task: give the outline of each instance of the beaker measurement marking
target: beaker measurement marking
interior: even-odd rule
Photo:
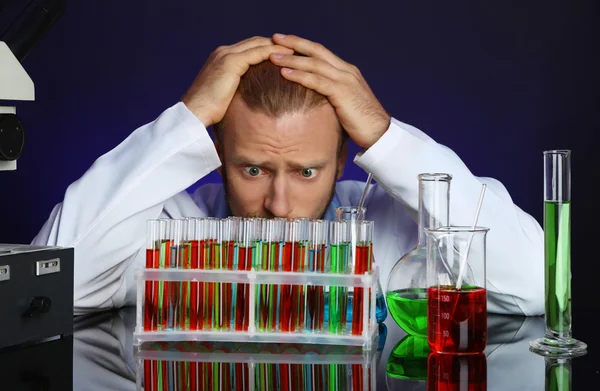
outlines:
[[[448,312],[444,312],[441,314],[442,318],[443,319],[450,319],[450,313]]]

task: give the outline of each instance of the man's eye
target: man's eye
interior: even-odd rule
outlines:
[[[245,169],[246,173],[250,176],[255,177],[261,174],[261,169],[255,166],[251,166],[249,167],[245,167]]]
[[[301,170],[301,176],[304,178],[311,178],[315,177],[317,173],[317,169],[311,168],[306,168]]]

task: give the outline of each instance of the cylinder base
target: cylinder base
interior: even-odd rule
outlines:
[[[578,340],[572,338],[566,339],[560,339],[546,337],[540,338],[530,342],[530,351],[546,357],[559,358],[566,358],[582,356],[587,353],[587,344]]]

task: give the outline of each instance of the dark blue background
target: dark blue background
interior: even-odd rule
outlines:
[[[163,110],[177,102],[214,48],[255,35],[269,35],[275,32],[293,33],[322,43],[344,59],[358,66],[384,106],[394,117],[422,129],[439,142],[455,150],[475,175],[495,177],[504,183],[518,205],[542,222],[543,149],[573,149],[573,240],[574,304],[583,297],[586,276],[600,275],[591,232],[598,214],[591,185],[598,181],[596,144],[600,121],[598,116],[599,88],[597,1],[388,1],[290,2],[150,0],[69,1],[64,15],[23,62],[36,87],[36,102],[17,103],[17,111],[26,128],[26,145],[15,172],[0,172],[1,242],[29,242],[44,223],[54,205],[61,201],[67,186],[82,175],[95,159],[121,142],[131,131],[157,117]],[[1,32],[24,2],[8,1],[0,17]],[[366,179],[366,175],[349,160],[345,178]],[[216,172],[203,180],[219,181]],[[350,158],[358,149],[352,145]]]

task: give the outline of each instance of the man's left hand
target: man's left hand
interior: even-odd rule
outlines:
[[[356,144],[366,149],[370,148],[385,132],[389,127],[391,118],[377,99],[361,74],[357,67],[342,60],[322,45],[293,35],[285,35],[275,34],[272,38],[275,44],[287,47],[306,56],[274,54],[270,55],[270,60],[276,65],[283,67],[281,73],[283,77],[316,91],[327,97],[334,108],[341,124]]]

